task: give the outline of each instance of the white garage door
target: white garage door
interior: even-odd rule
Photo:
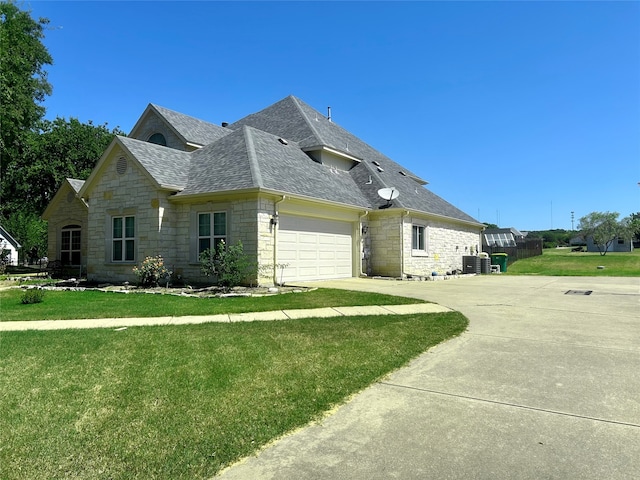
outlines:
[[[279,220],[278,243],[278,263],[289,265],[283,270],[283,282],[352,277],[352,224],[348,222],[333,221],[290,215],[281,215]]]

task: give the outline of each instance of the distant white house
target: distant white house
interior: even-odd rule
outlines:
[[[10,265],[18,265],[18,250],[21,246],[0,224],[0,259]]]
[[[631,239],[624,239],[623,237],[619,237],[614,240],[608,245],[607,252],[629,252],[633,251],[633,243]],[[598,252],[600,251],[598,247],[594,242],[592,237],[587,237],[586,241],[587,247],[587,252]]]

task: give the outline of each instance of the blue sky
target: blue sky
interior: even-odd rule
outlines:
[[[54,93],[46,99],[47,118],[72,117],[129,131],[149,102],[218,124],[237,120],[292,94],[323,113],[332,106],[332,120],[429,182],[427,188],[479,220],[524,230],[571,228],[571,211],[577,219],[593,211],[618,211],[622,217],[640,209],[640,2],[216,2],[32,1],[21,4],[35,16],[51,19],[44,42],[55,62],[47,68]]]

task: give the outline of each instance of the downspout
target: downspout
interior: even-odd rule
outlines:
[[[278,285],[277,276],[277,240],[278,224],[279,212],[278,207],[280,203],[284,202],[287,197],[283,194],[282,198],[274,203],[274,215],[271,220],[271,222],[273,229],[274,244],[273,247],[273,278],[274,286]]]
[[[404,218],[409,215],[409,211],[405,211],[401,214],[400,231],[400,247],[401,259],[401,280],[404,280],[405,276],[404,271],[404,256],[405,258],[404,251]]]
[[[359,236],[360,250],[358,253],[362,255],[359,259],[358,277],[362,277],[364,273],[362,268],[363,262],[365,258],[364,250],[365,246],[362,221],[369,213],[369,211],[365,211],[364,214],[360,215],[359,220]]]

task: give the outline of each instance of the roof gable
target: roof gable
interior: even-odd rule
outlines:
[[[87,205],[78,195],[85,183],[84,180],[70,178],[66,178],[62,183],[40,217],[44,220],[48,220],[56,210],[63,200],[63,199],[68,200],[70,194],[86,209],[88,209]]]
[[[118,137],[121,144],[140,164],[153,179],[159,187],[177,190],[183,189],[187,182],[189,171],[190,153],[138,140],[125,137]]]
[[[200,147],[212,143],[230,133],[228,129],[154,104],[149,104],[145,111],[131,131],[129,136],[137,138],[151,116],[156,116],[183,142],[185,146]],[[138,138],[142,141],[147,139]]]
[[[0,224],[0,236],[16,249],[22,248],[21,247],[21,245],[11,236],[7,230],[5,230]]]

